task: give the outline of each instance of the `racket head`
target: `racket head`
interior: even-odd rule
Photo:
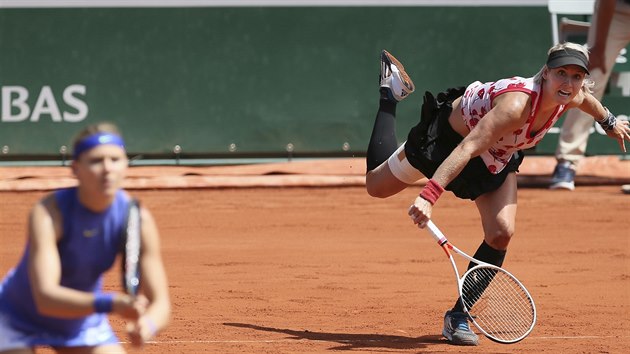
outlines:
[[[536,321],[536,308],[533,299],[528,291],[520,281],[509,272],[499,267],[488,264],[482,264],[469,269],[462,277],[460,281],[460,295],[462,303],[472,322],[485,336],[494,341],[506,344],[515,343],[523,339],[532,332]]]
[[[124,289],[126,293],[132,296],[137,296],[140,280],[140,266],[141,240],[141,229],[140,206],[136,199],[130,201],[126,224],[123,250],[122,269],[122,280]]]

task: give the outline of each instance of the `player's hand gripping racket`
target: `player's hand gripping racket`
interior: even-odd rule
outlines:
[[[139,264],[140,260],[141,244],[141,228],[140,207],[137,200],[133,199],[130,202],[125,233],[125,242],[123,252],[122,278],[125,291],[130,295],[134,297],[137,295],[140,282],[140,268]]]
[[[518,279],[502,268],[476,260],[451,244],[433,222],[429,219],[427,226],[430,233],[442,248],[451,262],[458,284],[458,292],[465,311],[474,325],[487,337],[496,342],[508,344],[517,342],[525,338],[532,330],[536,321],[536,310],[534,302],[528,291]],[[460,278],[458,270],[451,251],[478,265],[470,269]]]

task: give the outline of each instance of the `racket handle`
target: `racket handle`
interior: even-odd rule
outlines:
[[[428,230],[432,237],[436,240],[439,245],[442,245],[448,241],[444,235],[432,221],[433,220],[429,220],[426,225]]]

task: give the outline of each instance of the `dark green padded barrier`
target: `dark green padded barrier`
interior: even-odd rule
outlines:
[[[0,9],[0,87],[12,97],[0,97],[0,146],[4,152],[3,158],[58,157],[60,146],[68,144],[71,136],[84,125],[102,120],[115,121],[123,130],[131,153],[152,156],[171,156],[174,145],[180,145],[184,157],[285,156],[288,143],[292,144],[294,156],[347,156],[365,154],[377,106],[380,49],[386,48],[404,62],[419,90],[399,106],[398,132],[401,139],[417,120],[423,90],[435,91],[477,80],[488,81],[512,75],[531,76],[541,67],[551,40],[549,15],[546,7],[287,7],[212,8],[178,8]],[[16,86],[28,92],[27,107],[42,114],[25,116],[24,108],[10,103],[17,99]]]

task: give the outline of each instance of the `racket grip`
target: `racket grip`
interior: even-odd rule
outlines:
[[[448,241],[444,235],[432,221],[433,220],[429,220],[427,223],[427,228],[432,237],[435,239],[440,246],[447,242],[449,242]]]

